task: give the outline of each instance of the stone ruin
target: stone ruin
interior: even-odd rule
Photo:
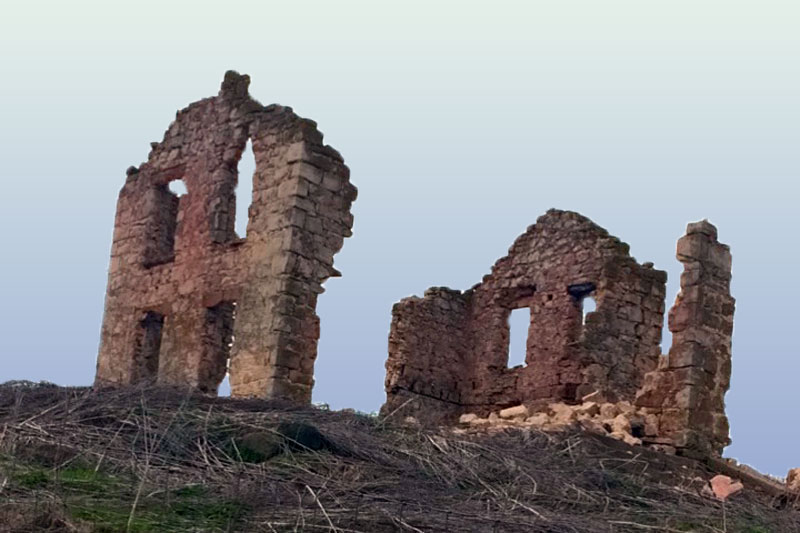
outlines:
[[[147,162],[129,169],[118,200],[95,385],[99,386],[159,382],[214,393],[228,372],[233,395],[310,402],[319,331],[316,301],[325,280],[338,275],[332,258],[352,232],[350,206],[357,196],[340,153],[323,143],[316,124],[279,105],[262,106],[248,95],[249,77],[227,72],[218,96],[196,102],[179,112],[160,143],[153,143]],[[447,423],[464,416],[480,423],[480,416],[500,412],[508,419],[530,412],[571,420],[577,413],[586,420],[608,412],[626,418],[613,424],[631,430],[630,417],[640,417],[643,443],[677,450],[719,454],[729,441],[723,398],[730,384],[734,299],[730,296],[731,258],[728,247],[718,242],[716,228],[706,221],[691,224],[678,243],[677,257],[684,265],[680,292],[668,318],[674,341],[668,355],[660,354],[667,274],[629,256],[629,246],[578,213],[550,210],[521,235],[481,282],[465,292],[442,288],[430,288],[423,297],[406,298],[392,308],[384,413],[404,412],[428,423]],[[256,162],[246,236],[238,236],[234,228],[239,161],[250,139]],[[530,310],[525,363],[509,369],[509,316],[514,309]],[[188,192],[180,197],[169,190],[169,183],[182,179]],[[585,299],[595,299],[596,311],[584,313]]]
[[[720,453],[729,442],[723,397],[729,386],[734,301],[729,292],[731,263],[729,248],[718,242],[716,229],[706,221],[688,225],[687,233],[678,243],[677,257],[685,266],[680,292],[668,318],[674,341],[668,355],[661,356],[666,274],[649,263],[639,264],[629,254],[629,246],[578,213],[550,210],[513,243],[508,255],[496,262],[489,275],[467,292],[433,287],[420,297],[406,298],[393,306],[385,384],[387,398],[384,414],[401,412],[426,423],[447,423],[463,417],[475,423],[501,418],[511,418],[537,411],[560,416],[567,410],[570,418],[599,416],[599,405],[613,405],[611,416],[622,416],[629,432],[631,416],[640,418],[638,439],[650,445],[686,452]],[[525,364],[509,368],[509,316],[513,309],[530,309]],[[584,301],[591,296],[596,302],[596,310],[583,316]]]
[[[197,101],[179,112],[160,143],[153,143],[147,162],[129,169],[118,200],[96,378],[97,386],[134,384],[145,380],[190,387],[213,394],[229,371],[232,394],[310,402],[319,330],[316,302],[325,280],[339,274],[333,267],[333,256],[351,234],[353,218],[349,210],[357,192],[349,180],[349,171],[338,151],[322,143],[323,137],[313,121],[298,117],[290,108],[277,105],[263,106],[248,95],[249,76],[227,71],[218,96]],[[249,138],[256,162],[246,236],[237,235],[234,228],[238,164]],[[167,188],[173,180],[182,180],[188,192],[179,197]]]
[[[701,452],[719,452],[730,443],[728,421],[725,414],[724,397],[730,385],[731,369],[731,342],[735,301],[730,294],[731,268],[731,255],[728,246],[718,242],[716,228],[706,221],[688,225],[687,234],[678,241],[677,258],[685,265],[680,281],[680,291],[668,316],[669,328],[672,333],[672,344],[668,355],[660,360],[658,369],[647,374],[637,394],[636,404],[652,425],[650,441]]]

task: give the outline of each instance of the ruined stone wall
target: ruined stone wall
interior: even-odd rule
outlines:
[[[144,380],[189,386],[214,393],[229,366],[233,396],[277,397],[306,402],[310,400],[319,328],[315,307],[325,279],[336,274],[332,258],[350,234],[353,220],[349,210],[357,191],[349,182],[349,171],[337,151],[324,144],[314,122],[296,116],[290,108],[276,105],[263,106],[248,96],[249,77],[227,72],[217,97],[201,100],[178,112],[161,143],[153,143],[147,163],[130,168],[118,201],[96,379],[98,385],[129,384]],[[246,238],[235,234],[237,164],[250,138],[256,162]],[[170,181],[182,179],[188,192],[179,198],[167,188]]]
[[[636,404],[647,419],[645,442],[692,450],[697,452],[721,454],[723,448],[730,443],[728,422],[724,408],[724,396],[730,385],[731,369],[731,346],[735,300],[730,295],[731,255],[728,246],[718,242],[716,228],[706,221],[688,224],[686,235],[678,241],[677,257],[685,266],[680,282],[680,291],[669,314],[669,328],[673,335],[673,341],[668,356],[661,361],[658,369],[648,374],[636,399]]]
[[[437,298],[427,296],[422,300],[405,300],[394,307],[387,367],[387,409],[396,408],[410,392],[431,399],[432,395],[425,391],[446,391],[440,395],[447,411],[484,410],[535,401],[576,401],[594,391],[613,399],[632,399],[645,373],[655,368],[660,350],[666,275],[649,265],[641,266],[628,254],[628,246],[577,213],[551,210],[514,243],[507,256],[499,260],[482,282],[463,294],[447,290],[449,301],[459,301],[458,311],[437,307]],[[529,307],[531,314],[525,366],[508,369],[509,315],[513,309]],[[583,322],[582,304],[587,296],[595,297],[598,309]],[[396,376],[398,368],[414,368],[414,375],[426,376],[426,380],[399,380]],[[452,400],[444,398],[457,398],[458,409],[453,408]]]
[[[462,378],[462,374],[452,370],[465,368],[469,363],[469,347],[466,327],[469,307],[469,298],[460,292],[444,288],[431,288],[426,291],[423,298],[413,297],[407,298],[394,305],[392,325],[389,338],[389,352],[395,354],[417,354],[413,357],[390,357],[387,362],[385,388],[393,391],[392,409],[407,405],[404,414],[424,418],[430,421],[444,421],[448,416],[457,415],[467,393],[464,389],[470,383]]]

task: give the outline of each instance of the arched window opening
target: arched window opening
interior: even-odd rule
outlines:
[[[253,178],[256,166],[252,145],[252,141],[248,139],[246,146],[238,164],[237,169],[238,174],[235,195],[235,203],[236,204],[234,229],[236,234],[239,238],[246,238],[249,216],[249,207],[252,201],[253,189]]]
[[[507,368],[513,368],[519,366],[525,366],[526,360],[528,334],[531,320],[531,314],[529,306],[512,310],[509,315],[508,319],[509,335],[508,358]]]

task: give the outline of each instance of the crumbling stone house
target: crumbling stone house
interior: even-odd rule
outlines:
[[[324,144],[314,122],[297,116],[290,108],[277,105],[262,106],[248,95],[249,77],[227,71],[218,96],[197,101],[179,112],[160,143],[153,143],[147,162],[129,170],[118,200],[96,378],[96,385],[120,385],[147,381],[190,386],[205,392],[215,392],[229,368],[232,395],[310,401],[319,330],[316,302],[325,280],[339,274],[333,267],[333,257],[351,233],[353,219],[349,209],[357,194],[340,153]],[[256,161],[246,238],[235,233],[234,222],[236,206],[237,166],[249,138]],[[173,180],[183,180],[188,193],[178,197],[167,188]]]
[[[638,264],[629,254],[629,247],[582,215],[551,209],[514,242],[507,256],[497,261],[483,281],[465,292],[443,288],[431,288],[421,297],[405,298],[393,306],[385,386],[387,395],[384,414],[401,410],[422,420],[437,423],[452,420],[465,413],[484,413],[516,405],[542,406],[550,402],[579,403],[587,394],[613,401],[636,401],[647,410],[652,443],[713,448],[718,452],[727,442],[727,426],[722,398],[729,384],[733,301],[729,293],[730,255],[727,247],[716,242],[716,230],[706,222],[690,225],[687,234],[679,243],[678,258],[686,264],[681,293],[670,315],[670,329],[676,334],[669,357],[660,356],[667,273],[654,269],[652,263]],[[520,307],[531,310],[524,365],[509,368],[509,314]],[[583,315],[584,300],[591,297],[596,301],[596,311]]]

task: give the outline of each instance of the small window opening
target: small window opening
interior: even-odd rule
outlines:
[[[587,315],[596,311],[596,302],[594,296],[587,296],[583,298],[581,305],[582,305],[582,324],[585,325],[586,321]]]
[[[513,368],[519,366],[525,366],[526,360],[528,332],[530,327],[531,317],[530,307],[525,307],[512,310],[508,317],[509,335],[508,358],[508,368]]]
[[[179,197],[183,196],[183,195],[187,194],[187,189],[185,183],[180,179],[178,180],[174,180],[169,183],[168,187],[170,192]]]
[[[251,205],[253,192],[253,178],[256,167],[252,145],[252,141],[248,139],[246,146],[237,167],[238,174],[235,195],[235,220],[234,229],[237,236],[241,238],[246,237],[249,218],[249,206]]]
[[[158,313],[153,311],[147,311],[139,322],[139,329],[137,333],[134,357],[134,381],[155,380],[158,374],[161,343],[164,320],[164,315]]]
[[[586,282],[567,286],[567,292],[572,298],[573,303],[581,310],[581,323],[583,326],[586,322],[587,315],[595,311],[596,309],[596,303],[593,295],[595,294],[596,289],[596,285],[590,282]]]

